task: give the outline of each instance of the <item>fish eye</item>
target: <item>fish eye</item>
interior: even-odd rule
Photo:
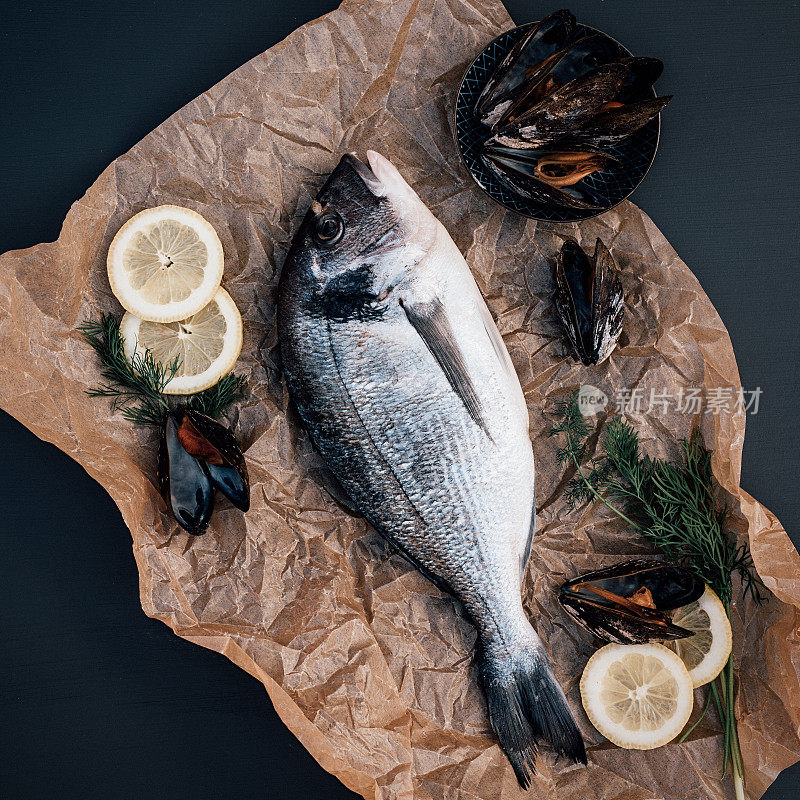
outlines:
[[[341,216],[335,211],[328,210],[315,217],[313,231],[313,236],[320,245],[324,247],[331,247],[338,243],[343,237],[345,228],[344,222]]]

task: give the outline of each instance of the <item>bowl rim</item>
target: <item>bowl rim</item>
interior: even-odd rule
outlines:
[[[652,155],[646,168],[641,177],[629,192],[612,205],[596,212],[588,211],[587,215],[575,220],[554,220],[515,209],[490,194],[477,179],[467,163],[459,141],[458,116],[458,106],[467,76],[481,56],[499,40],[511,33],[525,30],[537,24],[542,20],[536,20],[518,25],[500,33],[484,46],[468,64],[461,77],[452,110],[453,136],[460,160],[473,182],[484,195],[503,208],[526,218],[553,224],[574,224],[598,217],[614,209],[630,197],[639,187],[650,172],[659,149],[661,134],[661,111],[656,117],[657,123],[656,138]],[[630,58],[634,54],[614,37],[593,26],[578,22],[581,27],[604,36],[618,46]],[[656,90],[651,87],[654,96],[658,96]]]

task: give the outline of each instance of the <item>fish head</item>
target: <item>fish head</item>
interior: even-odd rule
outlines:
[[[366,163],[350,153],[344,155],[314,200],[293,242],[284,265],[282,281],[292,281],[305,307],[331,318],[368,317],[381,314],[394,289],[414,268],[435,238],[438,222],[388,159],[369,150]]]

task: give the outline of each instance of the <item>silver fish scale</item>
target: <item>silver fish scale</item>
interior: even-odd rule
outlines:
[[[377,505],[362,510],[372,521],[425,566],[448,583],[467,606],[474,619],[490,628],[502,628],[503,608],[518,614],[520,587],[516,526],[508,518],[521,498],[532,497],[532,486],[524,484],[527,470],[513,470],[513,463],[522,457],[516,436],[509,434],[515,427],[504,403],[498,401],[504,391],[490,372],[482,376],[481,394],[491,437],[472,419],[419,336],[409,324],[400,308],[394,307],[385,320],[364,325],[354,322],[330,325],[330,341],[339,376],[372,443],[403,490],[418,516],[418,524],[393,527],[385,495]],[[340,478],[350,492],[357,495],[362,487],[342,473]]]

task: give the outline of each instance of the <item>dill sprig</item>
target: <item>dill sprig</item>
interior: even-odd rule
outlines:
[[[244,388],[247,380],[244,376],[228,373],[215,384],[207,389],[191,396],[187,402],[187,406],[194,410],[215,418],[219,416],[231,405],[245,398]]]
[[[554,412],[555,423],[549,435],[563,437],[564,445],[556,451],[559,464],[575,469],[575,476],[567,483],[566,498],[571,510],[592,500],[598,500],[644,536],[673,561],[691,570],[718,594],[730,618],[732,598],[732,575],[739,575],[744,593],[758,603],[762,602],[763,583],[757,574],[747,544],[737,545],[735,537],[725,528],[730,509],[716,500],[710,453],[697,430],[681,444],[686,464],[678,465],[641,454],[638,433],[624,418],[616,417],[609,422],[601,438],[601,455],[587,460],[588,441],[593,429],[579,409],[577,390],[568,400],[559,401]],[[734,711],[734,683],[732,657],[711,687],[709,699],[699,719],[704,717],[713,697],[723,728],[724,740],[723,775],[730,763],[737,797],[743,798],[743,771]],[[681,742],[694,730],[699,720],[684,735]]]
[[[693,571],[718,594],[727,608],[732,598],[731,576],[738,573],[744,592],[760,603],[762,583],[755,570],[747,544],[737,545],[734,536],[725,529],[730,509],[725,504],[719,505],[715,498],[711,456],[697,430],[681,444],[685,460],[685,466],[677,466],[666,461],[640,457],[638,435],[628,422],[618,417],[610,422],[605,435],[604,449],[611,473],[619,476],[606,482],[607,495],[624,503],[628,514],[639,520],[642,532],[674,562],[687,562]]]
[[[156,360],[149,349],[136,349],[130,359],[126,356],[119,321],[112,314],[103,314],[99,321],[87,321],[78,327],[81,334],[99,356],[102,366],[101,374],[106,384],[86,391],[89,396],[111,398],[112,411],[120,411],[124,419],[138,426],[160,425],[166,412],[171,409],[171,401],[162,391],[178,372],[181,363],[178,356],[166,365]],[[213,386],[190,397],[187,406],[212,417],[219,417],[228,406],[244,397],[245,377],[229,373]]]
[[[100,387],[87,390],[88,395],[94,397],[107,397],[112,399],[112,411],[120,411],[124,419],[137,425],[160,425],[165,412],[171,407],[161,392],[178,371],[181,362],[177,357],[167,365],[162,364],[154,358],[150,350],[135,351],[130,360],[125,354],[119,322],[112,314],[104,314],[98,322],[88,321],[79,326],[79,331],[99,356],[103,367],[101,374],[107,383]]]

